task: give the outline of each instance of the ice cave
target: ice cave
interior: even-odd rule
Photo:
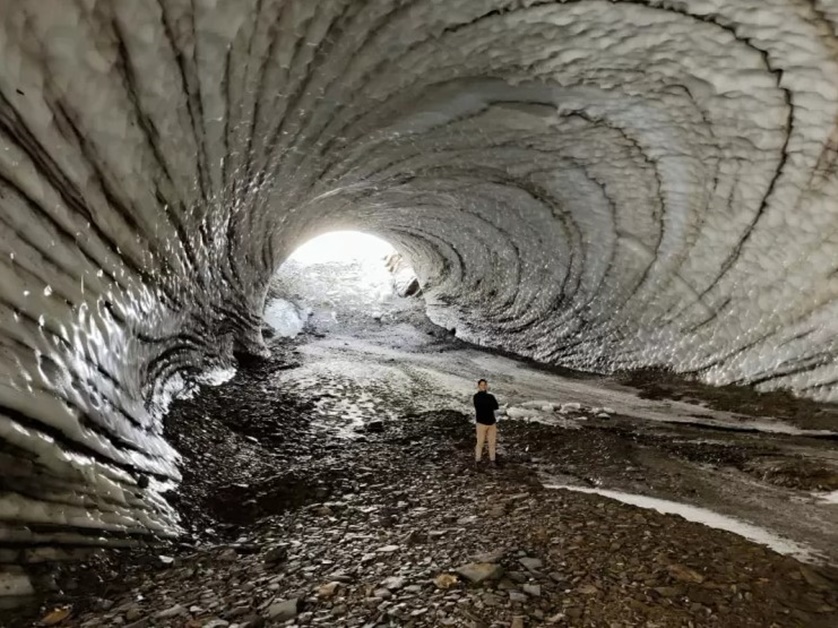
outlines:
[[[428,319],[463,342],[559,367],[603,375],[655,367],[713,385],[745,385],[824,403],[838,402],[838,0],[90,0],[55,3],[0,1],[0,561],[17,564],[20,548],[119,545],[139,536],[177,537],[177,510],[164,495],[182,479],[181,455],[163,433],[171,401],[196,381],[208,381],[249,356],[266,355],[263,317],[271,278],[295,248],[326,231],[361,230],[389,241],[417,274]],[[0,596],[29,587],[10,566]]]

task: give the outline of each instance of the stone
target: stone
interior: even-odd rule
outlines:
[[[160,611],[155,614],[155,618],[160,619],[166,619],[188,614],[188,610],[183,605],[179,604],[175,604],[175,605],[167,609]]]
[[[515,616],[512,620],[510,628],[525,628],[525,618],[522,616]]]
[[[498,519],[503,517],[506,513],[506,509],[504,505],[500,504],[491,507],[487,513],[487,517],[494,519]]]
[[[265,563],[274,564],[285,562],[288,557],[288,552],[286,548],[282,546],[276,546],[267,551],[264,558]]]
[[[337,581],[333,581],[322,585],[317,589],[317,596],[321,598],[330,598],[334,596],[341,585],[342,587],[342,583]]]
[[[543,566],[543,561],[537,558],[529,557],[523,557],[519,558],[519,562],[526,568],[531,571],[537,571]]]
[[[528,595],[535,597],[541,597],[541,586],[537,584],[524,584],[522,587],[523,591]]]
[[[142,610],[138,607],[135,606],[128,609],[125,613],[125,619],[130,622],[135,621],[142,616]]]
[[[299,612],[299,600],[294,598],[272,603],[267,610],[267,618],[273,621],[286,621],[295,618]]]
[[[704,581],[704,577],[694,570],[679,564],[672,564],[667,567],[668,574],[677,581],[684,582],[701,583]]]
[[[510,601],[515,602],[526,602],[528,599],[527,595],[519,591],[515,590],[509,590],[508,594]]]
[[[667,598],[673,598],[677,597],[682,594],[682,590],[678,587],[669,587],[666,586],[662,587],[654,587],[653,589],[656,593],[662,597]]]
[[[54,626],[64,621],[72,612],[72,607],[67,606],[65,607],[57,608],[52,610],[42,617],[39,623],[44,626]]]
[[[583,613],[582,609],[578,607],[570,607],[565,610],[565,615],[573,620],[577,620],[581,618]]]
[[[372,433],[384,433],[384,422],[380,420],[374,420],[367,423],[365,427],[367,432]]]
[[[476,585],[488,580],[492,580],[500,578],[503,573],[503,569],[500,565],[492,563],[467,563],[457,568],[455,572]]]
[[[401,577],[395,576],[391,576],[386,579],[380,583],[380,586],[387,589],[391,591],[395,591],[400,589],[405,586],[405,579]]]
[[[434,585],[438,588],[443,589],[447,589],[455,585],[458,581],[457,576],[446,573],[437,575],[434,579]]]
[[[504,550],[494,550],[496,551],[487,552],[475,555],[472,559],[474,562],[481,563],[498,563],[506,556],[507,552]]]
[[[799,570],[800,572],[806,582],[815,589],[819,591],[835,590],[838,586],[838,583],[825,577],[816,567],[809,565],[801,564]]]
[[[409,545],[415,544],[419,543],[423,541],[425,537],[424,533],[417,530],[412,530],[399,539],[402,544]]]

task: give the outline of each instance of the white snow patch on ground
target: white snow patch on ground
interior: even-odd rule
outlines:
[[[269,324],[278,335],[287,338],[292,338],[301,333],[310,312],[307,308],[301,308],[290,301],[283,299],[274,299],[266,306],[264,314],[265,321]]]
[[[199,383],[212,386],[218,386],[225,383],[233,378],[236,373],[236,368],[232,367],[228,367],[226,368],[221,368],[213,369],[199,375],[196,379]]]
[[[816,493],[815,495],[819,500],[828,504],[834,504],[838,505],[838,491],[834,491],[827,493]]]
[[[471,396],[476,390],[476,379],[483,377],[489,379],[490,389],[502,405],[508,402],[510,408],[527,406],[538,409],[519,417],[540,417],[548,414],[542,408],[552,404],[555,413],[582,412],[594,415],[602,411],[612,415],[618,407],[620,416],[666,423],[695,423],[735,430],[807,436],[828,436],[838,433],[827,430],[806,430],[772,418],[754,419],[721,411],[710,410],[687,402],[646,400],[638,397],[635,389],[603,380],[572,380],[533,370],[523,363],[505,357],[488,354],[468,348],[439,353],[418,351],[429,339],[408,325],[395,325],[366,339],[343,335],[335,335],[300,347],[302,352],[327,363],[333,359],[335,352],[345,352],[348,358],[357,360],[347,374],[357,373],[363,377],[371,359],[380,365],[390,364],[394,370],[421,369],[434,378],[433,402],[438,405],[445,398],[463,406],[465,411],[472,412]]]
[[[387,387],[396,389],[410,384],[411,378],[407,375],[391,367],[348,360],[335,359],[327,363],[307,364],[296,369],[278,373],[277,376],[280,381],[288,381],[296,379],[303,379],[310,380],[316,387],[323,379],[338,378],[348,380],[361,387],[373,384],[387,385]]]
[[[779,554],[790,555],[804,562],[817,562],[822,559],[812,548],[775,534],[770,531],[735,518],[720,514],[711,510],[677,502],[657,498],[611,490],[576,486],[565,484],[544,484],[547,489],[563,489],[577,492],[601,495],[628,504],[662,513],[680,515],[687,520],[734,533],[756,543],[767,546]]]

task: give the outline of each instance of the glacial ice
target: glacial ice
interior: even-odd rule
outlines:
[[[712,384],[753,383],[764,389],[787,388],[814,399],[838,401],[838,1],[692,0],[534,2],[527,0],[316,1],[312,0],[151,0],[44,3],[0,0],[0,467],[6,496],[0,499],[0,536],[48,542],[51,536],[25,527],[49,519],[71,536],[84,527],[119,532],[176,533],[176,516],[158,491],[178,480],[177,454],[161,435],[166,403],[196,371],[230,373],[233,352],[263,353],[262,318],[270,277],[297,245],[330,229],[360,229],[391,241],[416,271],[431,318],[469,340],[564,366],[604,371],[657,365],[696,374]],[[136,487],[139,474],[153,478],[148,490]]]

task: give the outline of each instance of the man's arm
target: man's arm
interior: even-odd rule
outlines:
[[[493,409],[494,410],[500,409],[499,408],[499,406],[497,400],[494,395],[492,395]]]

